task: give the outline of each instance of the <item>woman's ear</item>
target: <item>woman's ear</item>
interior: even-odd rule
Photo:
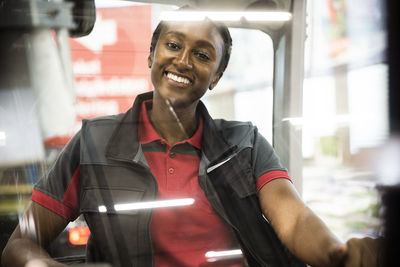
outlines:
[[[220,72],[216,74],[214,78],[209,87],[209,90],[211,90],[216,86],[223,74],[223,72]]]
[[[149,69],[150,68],[152,67],[153,57],[153,49],[154,48],[150,47],[150,53],[147,60],[148,64]]]

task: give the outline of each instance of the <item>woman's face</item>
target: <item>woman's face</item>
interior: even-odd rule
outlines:
[[[189,107],[197,103],[207,90],[208,88],[212,89],[217,83],[222,74],[218,69],[223,54],[224,44],[222,38],[214,25],[210,22],[186,22],[184,23],[168,23],[162,30],[156,46],[148,58],[149,67],[151,68],[151,79],[155,90],[155,94],[167,100],[175,107]]]

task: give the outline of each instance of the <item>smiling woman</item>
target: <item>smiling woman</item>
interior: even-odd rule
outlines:
[[[159,115],[166,116],[165,110],[170,109],[165,103],[170,102],[178,116],[185,115],[181,120],[185,128],[191,129],[189,136],[193,133],[197,123],[194,119],[197,103],[207,90],[215,87],[222,75],[218,70],[221,63],[224,47],[223,39],[212,22],[202,23],[200,28],[198,23],[187,23],[183,24],[169,23],[165,25],[161,31],[157,44],[151,48],[151,53],[148,60],[149,67],[151,68],[151,77],[154,88],[154,106],[150,116],[156,120]],[[173,133],[174,137],[183,133]],[[191,125],[185,126],[189,121]],[[168,119],[168,121],[174,120],[175,118]],[[197,32],[195,36],[191,33]]]

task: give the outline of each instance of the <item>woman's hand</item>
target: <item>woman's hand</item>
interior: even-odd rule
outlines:
[[[374,238],[366,237],[364,238],[354,238],[350,239],[344,244],[335,246],[329,251],[329,255],[333,266],[354,267],[362,266],[363,267],[370,267],[379,266],[380,261],[380,257],[379,257],[382,245],[382,238]]]

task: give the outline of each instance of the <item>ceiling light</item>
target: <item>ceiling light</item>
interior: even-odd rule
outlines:
[[[228,22],[239,21],[243,19],[248,21],[267,22],[274,22],[287,21],[291,19],[292,17],[291,13],[287,12],[279,11],[241,11],[243,12],[231,11],[222,12],[214,11],[166,11],[161,13],[161,20],[166,21],[200,21],[208,18],[214,21],[223,21]]]

